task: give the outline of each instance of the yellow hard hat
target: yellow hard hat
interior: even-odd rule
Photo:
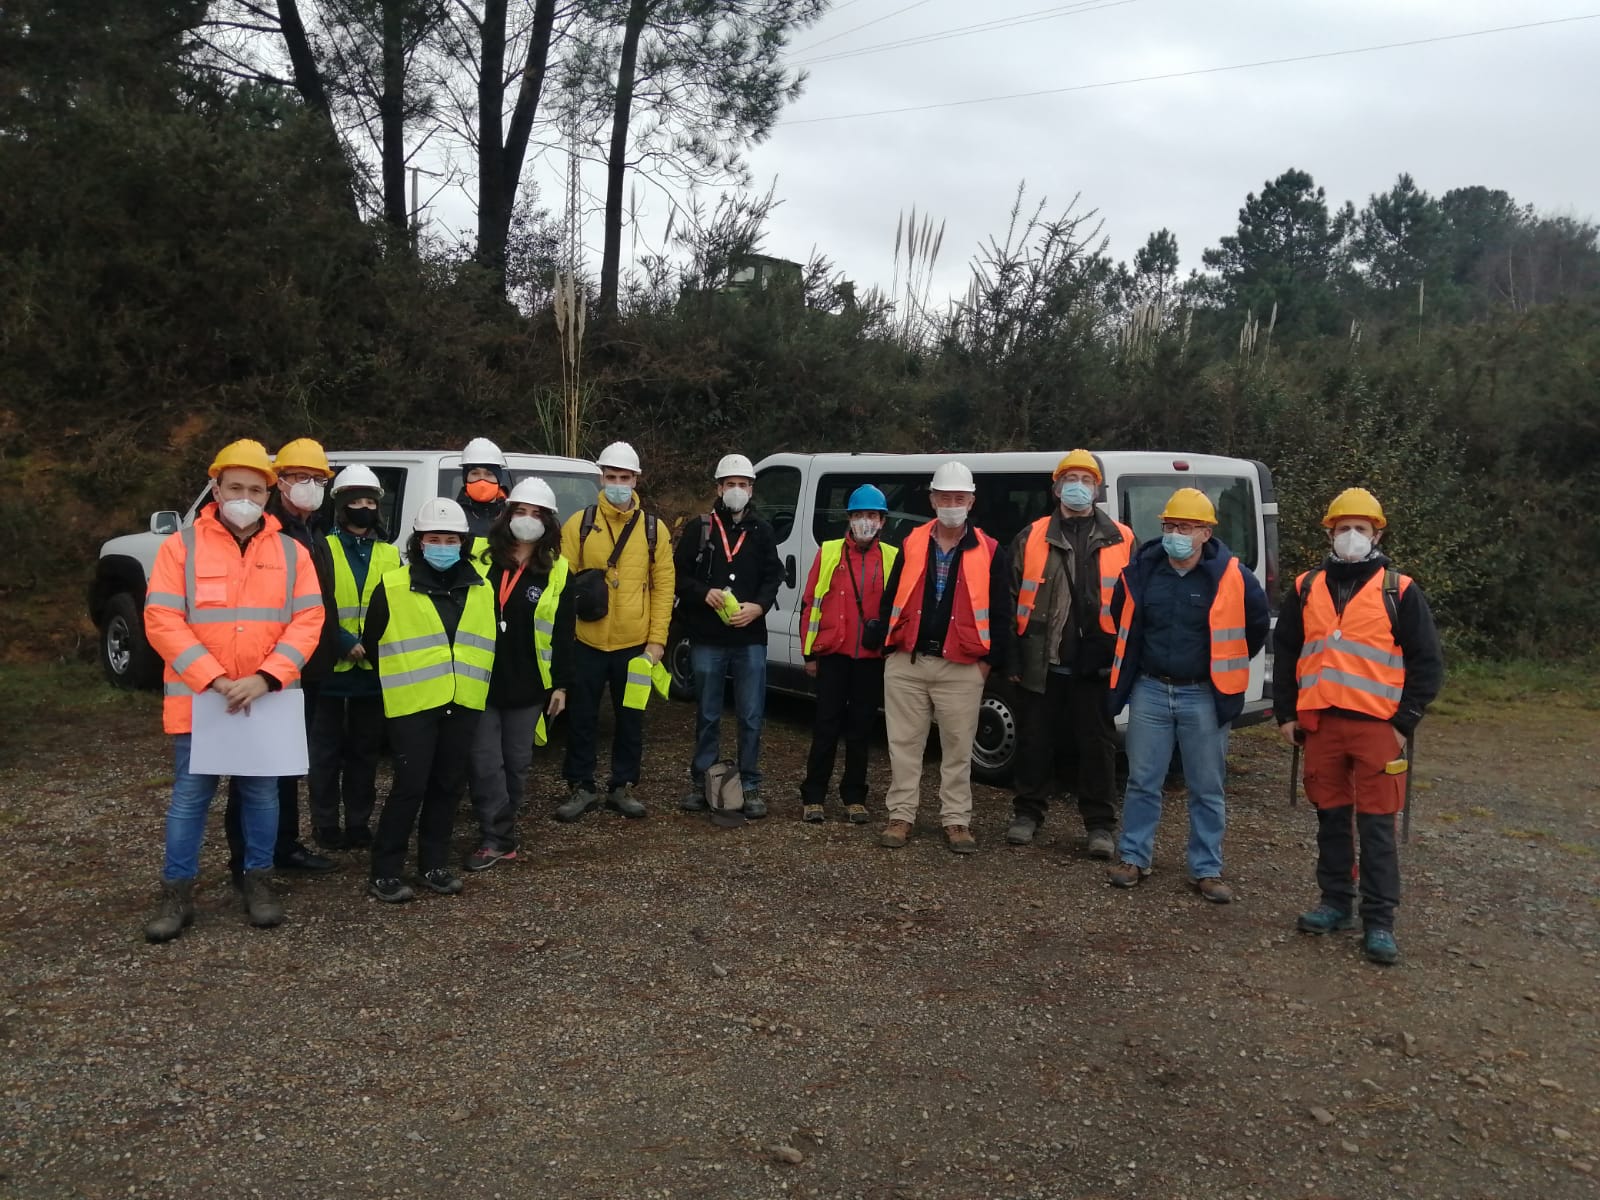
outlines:
[[[1376,529],[1385,529],[1386,520],[1382,506],[1374,495],[1364,488],[1352,487],[1343,491],[1332,500],[1325,513],[1322,524],[1331,529],[1340,518],[1363,518],[1371,521]]]
[[[1103,482],[1103,476],[1099,463],[1089,451],[1079,448],[1071,451],[1059,461],[1053,473],[1052,479],[1059,479],[1066,471],[1074,469],[1084,470],[1092,473],[1098,481]]]
[[[1212,525],[1218,524],[1213,502],[1197,488],[1180,488],[1173,493],[1160,515],[1161,520],[1199,521]]]
[[[232,467],[247,468],[265,475],[270,485],[276,482],[277,472],[263,445],[252,439],[240,439],[229,444],[219,451],[209,468],[208,473],[211,478],[216,479],[223,470]]]
[[[319,472],[329,479],[334,475],[321,443],[309,438],[298,438],[284,445],[275,456],[274,463],[279,471],[295,468]]]

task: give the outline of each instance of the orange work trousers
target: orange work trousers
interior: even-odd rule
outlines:
[[[1309,802],[1321,810],[1353,806],[1358,813],[1383,815],[1398,813],[1404,805],[1406,773],[1387,774],[1384,766],[1404,756],[1404,750],[1398,745],[1396,727],[1384,721],[1350,716],[1327,710],[1313,710],[1297,715],[1305,734],[1304,755],[1304,786]]]

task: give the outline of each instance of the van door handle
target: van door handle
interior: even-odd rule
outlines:
[[[797,568],[796,560],[795,556],[791,554],[786,557],[784,567],[785,574],[784,579],[786,586],[792,588],[796,586]]]

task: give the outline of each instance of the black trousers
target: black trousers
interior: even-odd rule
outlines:
[[[643,653],[644,646],[605,652],[576,641],[572,655],[572,671],[566,712],[567,738],[563,775],[567,781],[593,789],[596,781],[598,721],[602,692],[610,688],[614,720],[608,789],[625,784],[637,784],[641,776],[644,711],[623,706],[629,661]]]
[[[845,766],[838,793],[845,804],[865,804],[867,796],[867,770],[870,744],[878,711],[883,702],[884,662],[881,658],[856,659],[844,654],[820,655],[816,660],[816,708],[812,741],[800,790],[803,804],[824,804],[827,794],[841,734],[845,744]]]
[[[417,861],[419,873],[447,866],[455,812],[469,776],[472,749],[481,712],[452,705],[389,719],[388,727],[394,754],[394,781],[376,827],[371,855],[371,878],[397,878],[403,873],[412,829],[417,829]]]
[[[385,731],[382,695],[351,697],[323,695],[316,700],[310,724],[309,743],[308,807],[313,830],[368,829],[376,803],[375,783]]]
[[[299,838],[299,777],[280,777],[278,781],[278,829],[274,851],[276,857],[284,855],[294,850]],[[238,795],[230,777],[224,816],[224,826],[230,852],[229,865],[231,874],[237,878],[243,870],[244,846]],[[320,691],[316,684],[303,684],[305,718],[309,743],[312,719]]]
[[[1400,879],[1395,814],[1356,813],[1354,805],[1318,809],[1318,857],[1316,873],[1323,903],[1347,914],[1352,911],[1359,886],[1360,914],[1366,929],[1393,929],[1395,913],[1400,899]],[[1358,839],[1360,856],[1358,874],[1356,856]]]
[[[1042,824],[1051,796],[1059,789],[1074,793],[1086,831],[1114,831],[1118,823],[1115,778],[1115,738],[1113,721],[1106,709],[1107,687],[1101,679],[1049,673],[1043,695],[1015,687],[1018,745],[1016,762],[1014,810],[1020,815],[1029,815]]]

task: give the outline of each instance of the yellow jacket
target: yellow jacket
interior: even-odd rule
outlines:
[[[672,544],[665,522],[658,522],[658,539],[652,567],[643,516],[617,562],[615,587],[610,590],[608,615],[600,621],[576,621],[576,638],[587,646],[604,651],[627,649],[651,643],[666,646],[673,604],[675,582]],[[605,567],[618,538],[635,509],[624,512],[610,503],[603,494],[598,496],[595,527],[580,549],[579,533],[583,517],[581,508],[565,522],[562,533],[562,553],[573,571]]]

